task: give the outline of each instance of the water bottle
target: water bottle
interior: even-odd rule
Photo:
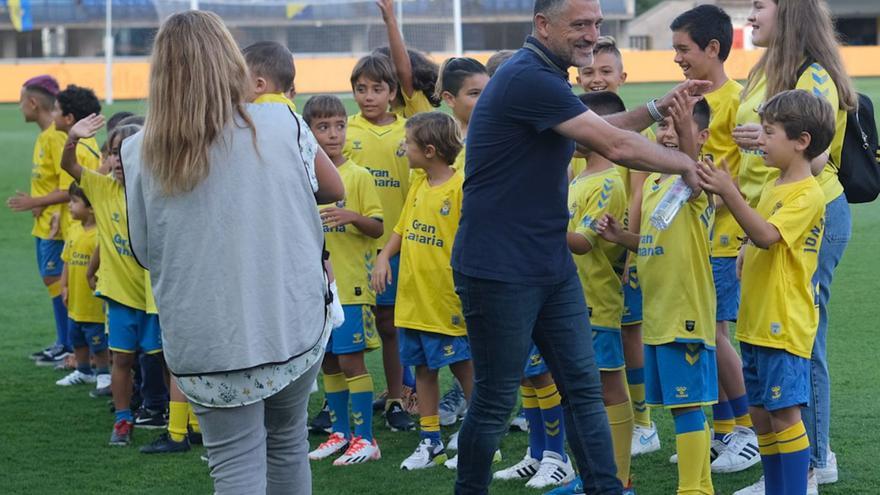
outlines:
[[[689,200],[693,193],[692,189],[683,180],[679,175],[673,182],[653,212],[650,218],[651,225],[660,230],[667,230],[671,224],[683,205]]]

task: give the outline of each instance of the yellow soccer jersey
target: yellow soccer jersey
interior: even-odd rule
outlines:
[[[393,112],[400,117],[408,119],[419,113],[429,112],[435,109],[423,92],[419,90],[414,90],[412,97],[408,97],[401,91],[401,95],[404,102],[404,106],[397,107],[393,109]]]
[[[657,345],[673,342],[699,342],[713,348],[715,344],[715,318],[716,298],[710,259],[710,228],[713,222],[714,210],[705,193],[684,205],[668,229],[663,232],[650,224],[650,216],[674,181],[673,176],[661,180],[661,174],[653,174],[646,180],[641,214],[640,239],[637,260],[637,268],[643,293],[643,343]]]
[[[732,132],[736,125],[736,118],[739,107],[740,97],[743,86],[734,80],[730,79],[724,85],[704,96],[711,109],[711,119],[709,127],[709,136],[702,148],[703,155],[711,158],[716,166],[720,167],[722,161],[726,162],[729,172],[735,180],[739,170],[740,160],[740,149],[732,139]],[[715,221],[712,231],[712,257],[737,257],[740,244],[739,239],[743,237],[743,231],[727,208],[723,206],[716,211]]]
[[[622,218],[628,205],[623,183],[616,169],[612,168],[592,175],[575,178],[570,185],[568,196],[570,219],[568,230],[584,236],[594,248],[589,253],[582,255],[574,255],[574,259],[590,313],[590,320],[593,325],[608,328],[620,328],[620,321],[623,311],[623,296],[620,280],[624,259],[625,249],[621,246],[604,240],[593,230],[593,223],[607,213],[616,218]]]
[[[102,175],[90,170],[83,170],[80,181],[80,185],[92,204],[98,229],[98,241],[100,248],[100,262],[96,294],[127,306],[141,310],[146,310],[145,291],[145,271],[134,258],[128,239],[127,213],[123,186],[110,175]]]
[[[78,164],[84,168],[91,170],[98,170],[101,160],[100,149],[95,138],[91,137],[82,139],[78,141],[76,149],[76,159]],[[62,235],[67,239],[67,232],[76,222],[70,215],[67,203],[61,205],[61,223]],[[73,181],[72,177],[61,169],[60,176],[60,189],[67,190]]]
[[[85,230],[81,223],[77,221],[71,226],[62,255],[67,271],[68,301],[68,317],[74,321],[81,323],[103,323],[105,319],[103,303],[94,293],[88,284],[87,274],[88,266],[97,244],[97,228],[93,226]]]
[[[41,197],[61,188],[62,175],[70,176],[60,169],[61,154],[66,138],[66,134],[57,130],[53,124],[38,135],[34,148],[33,157],[33,165],[30,186],[30,196],[35,197]],[[60,214],[63,205],[57,204],[45,208],[39,217],[35,218],[31,234],[39,239],[50,239],[51,221],[53,215]]]
[[[570,169],[572,173],[572,177],[577,177],[587,168],[587,159],[585,158],[573,157],[570,163]],[[615,166],[624,184],[627,197],[630,195],[631,187],[631,181],[630,177],[631,171],[629,168],[615,164]],[[650,127],[641,132],[642,135],[653,142],[656,142],[656,137],[654,132]]]
[[[819,249],[822,241],[823,219],[825,210],[824,193],[815,178],[810,177],[794,183],[777,185],[768,183],[756,208],[759,214],[778,229],[782,239],[766,250],[749,244],[746,249],[742,274],[742,299],[737,325],[737,336],[740,341],[759,346],[781,349],[804,358],[810,358],[818,323],[818,310],[815,304],[816,296],[812,278],[817,266]]]
[[[460,301],[454,289],[450,262],[453,242],[457,231],[461,215],[463,172],[457,171],[443,185],[431,186],[425,177],[416,181],[407,197],[404,210],[393,231],[402,237],[401,254],[395,314],[395,326],[455,336],[466,336],[466,329]]]
[[[802,74],[795,89],[801,89],[826,99],[836,111],[835,126],[835,134],[829,149],[830,159],[817,179],[825,195],[826,203],[837,198],[844,190],[837,177],[841,157],[847,117],[846,112],[840,108],[838,94],[835,83],[825,69],[814,63]],[[777,179],[779,175],[778,169],[768,168],[759,152],[741,150],[742,156],[739,175],[740,188],[751,206],[756,206],[765,185]],[[762,75],[756,85],[742,102],[737,117],[737,124],[761,123],[757,110],[765,100],[766,92],[766,78]]]
[[[329,252],[341,304],[375,305],[375,294],[370,285],[370,276],[375,262],[375,240],[363,234],[352,224],[332,228],[324,226],[326,248]],[[345,197],[334,206],[355,212],[363,216],[383,220],[381,203],[372,176],[369,171],[349,160],[337,168],[345,188]],[[318,210],[335,205],[326,204],[318,206]]]
[[[396,225],[409,189],[410,177],[409,163],[405,155],[405,119],[399,117],[391,124],[384,126],[377,126],[371,123],[359,113],[348,118],[348,126],[343,155],[371,172],[381,202],[385,224],[389,226]],[[384,235],[376,242],[379,249],[386,244],[391,234],[390,229],[386,229]]]
[[[281,103],[287,105],[291,111],[296,112],[296,107],[295,103],[288,98],[282,93],[264,93],[256,98],[253,103],[257,104],[272,103]]]

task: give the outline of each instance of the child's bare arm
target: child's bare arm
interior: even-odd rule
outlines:
[[[94,252],[93,252],[88,265],[86,274],[89,286],[92,290],[96,290],[97,276],[97,272],[100,265],[100,247],[96,245]]]
[[[596,231],[603,239],[617,244],[623,246],[630,251],[638,252],[639,235],[630,232],[622,228],[622,225],[611,215],[606,214],[596,222]]]
[[[334,207],[329,207],[321,210],[320,214],[323,224],[329,227],[336,227],[350,224],[354,226],[363,234],[369,237],[376,239],[380,238],[384,232],[384,225],[382,221],[375,218],[363,216],[353,211],[342,208]]]
[[[589,253],[593,247],[587,238],[578,233],[569,231],[571,232],[567,232],[567,242],[570,250],[573,254],[582,255]]]
[[[319,204],[323,204],[335,202],[344,198],[345,192],[343,183],[335,166],[323,150],[319,147],[315,156],[315,174],[318,184],[318,190],[315,194],[316,199]]]
[[[77,122],[68,132],[68,139],[64,147],[61,160],[61,167],[79,183],[84,168],[76,161],[76,146],[78,141],[83,138],[93,137],[104,124],[104,116],[96,114],[92,114]]]
[[[413,83],[412,66],[403,37],[398,26],[394,11],[394,4],[393,0],[377,0],[376,3],[382,13],[383,20],[387,28],[391,58],[399,83],[399,89],[407,98],[412,97],[415,90]]]

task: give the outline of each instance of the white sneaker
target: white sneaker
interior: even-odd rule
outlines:
[[[458,449],[458,445],[459,431],[455,431],[449,439],[446,445],[446,449],[449,450],[457,451]]]
[[[441,398],[438,409],[441,426],[450,426],[455,424],[464,414],[467,409],[467,403],[465,399],[463,391],[457,381],[455,381],[452,388]],[[447,444],[447,448],[450,448]]]
[[[343,466],[364,463],[373,460],[379,460],[381,457],[381,453],[375,439],[371,443],[361,437],[355,437],[350,443],[344,454],[333,461],[333,466]]]
[[[652,421],[650,428],[634,425],[631,448],[631,456],[636,456],[649,453],[660,450],[661,446],[656,426]]]
[[[818,485],[818,480],[814,469],[808,475],[806,495],[818,495],[819,493]]]
[[[493,478],[499,480],[512,480],[529,479],[536,474],[542,463],[538,460],[533,458],[530,453],[530,449],[528,449],[523,459],[519,462],[508,468],[497,471],[493,474]]]
[[[96,389],[100,389],[108,387],[111,385],[111,375],[106,373],[101,374],[96,374]]]
[[[413,453],[402,462],[400,466],[401,470],[416,470],[434,467],[443,464],[449,459],[442,443],[435,443],[428,439],[422,439]]]
[[[96,383],[96,378],[94,374],[87,374],[83,373],[78,370],[75,370],[63,378],[56,381],[56,385],[63,386],[69,386],[83,384],[89,384]]]
[[[551,451],[544,451],[540,466],[537,472],[526,484],[527,487],[534,488],[545,488],[551,486],[558,486],[572,481],[575,477],[575,472],[569,456],[563,461],[559,454]]]
[[[458,460],[458,455],[457,455],[445,461],[444,466],[451,470],[457,470]],[[501,462],[502,458],[501,451],[497,449],[493,455],[492,464],[496,463]]]
[[[320,460],[328,457],[349,446],[349,442],[342,433],[335,432],[330,435],[326,441],[322,443],[314,450],[307,455],[310,460]]]
[[[836,454],[830,450],[827,459],[827,463],[825,468],[814,468],[814,471],[818,484],[830,484],[838,482],[838,468]]]
[[[727,446],[724,441],[713,438],[710,445],[710,462],[713,462],[726,450]],[[678,460],[678,455],[677,453],[670,456],[669,462],[673,464],[677,464]]]
[[[732,495],[765,495],[765,481],[762,475],[761,478],[755,483],[749,486],[739,490]]]
[[[524,411],[521,407],[517,414],[511,421],[509,428],[511,431],[518,430],[524,432],[529,432],[529,425],[525,415]]]
[[[723,443],[727,445],[720,454],[711,464],[711,471],[714,473],[733,473],[743,471],[760,462],[761,459],[757,440],[757,436],[751,429],[740,426],[735,426],[733,432],[726,435]]]

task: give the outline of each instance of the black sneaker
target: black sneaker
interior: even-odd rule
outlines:
[[[399,400],[392,400],[385,412],[386,425],[392,432],[409,431],[415,428],[415,424],[409,415],[402,406]]]
[[[314,433],[326,433],[328,434],[332,432],[332,424],[329,406],[326,400],[325,400],[320,411],[315,415],[309,423],[309,430]]]
[[[62,345],[56,345],[44,352],[41,357],[37,358],[34,363],[38,366],[50,366],[54,367],[60,363],[63,363],[64,359],[70,354]]]
[[[189,451],[191,449],[190,444],[186,436],[179,442],[173,441],[168,433],[163,433],[151,443],[140,448],[140,452],[146,454],[157,454],[180,453]]]
[[[142,407],[134,413],[134,425],[136,428],[153,429],[167,428],[167,418],[164,411],[153,410],[145,407]]]
[[[30,359],[35,361],[39,359],[43,356],[48,352],[51,351],[55,344],[53,344],[43,349],[33,353],[29,356]]]
[[[202,433],[198,432],[194,432],[191,427],[188,427],[187,437],[189,441],[190,445],[203,445],[203,440]]]

